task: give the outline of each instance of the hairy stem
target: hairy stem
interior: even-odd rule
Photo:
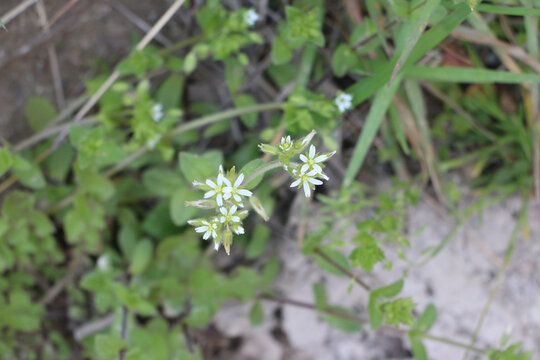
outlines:
[[[371,291],[370,286],[368,285],[360,279],[358,278],[351,272],[340,264],[336,262],[326,254],[319,248],[315,248],[314,252],[320,257],[330,264],[335,268],[340,271],[344,274],[350,277],[359,285],[367,291]]]
[[[246,184],[255,179],[259,176],[263,175],[267,172],[277,168],[280,168],[282,165],[280,161],[279,160],[275,160],[268,163],[264,165],[257,169],[248,176],[246,178],[244,182],[246,183]]]

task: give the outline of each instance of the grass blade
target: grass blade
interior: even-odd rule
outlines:
[[[412,79],[422,79],[432,81],[437,81],[457,83],[506,83],[510,84],[533,83],[540,83],[540,75],[536,74],[521,74],[476,68],[452,67],[439,67],[411,66],[405,71],[405,77]]]
[[[398,75],[395,81],[388,86],[384,86],[376,95],[367,117],[359,139],[355,146],[352,157],[349,163],[343,183],[344,187],[349,186],[352,182],[360,169],[367,153],[383,120],[385,114],[392,101],[393,96],[399,87],[401,80],[401,75]]]
[[[426,4],[420,10],[415,17],[414,21],[410,21],[406,26],[402,36],[403,36],[407,39],[402,50],[401,51],[391,76],[390,81],[392,80],[402,67],[420,38],[432,15],[435,10],[440,3],[440,0],[427,0]],[[399,54],[399,49],[395,52]]]
[[[420,39],[416,44],[404,65],[404,68],[418,60],[430,50],[436,46],[444,39],[458,26],[464,21],[471,12],[468,5],[462,3],[451,13],[440,22],[422,35]],[[388,82],[398,59],[389,62],[374,75],[359,82],[347,89],[347,93],[353,95],[353,101],[355,105],[359,104],[371,96],[381,88],[384,84]]]
[[[487,4],[483,4],[476,6],[476,10],[481,12],[485,12],[504,15],[517,16],[540,16],[540,9],[536,8],[536,9],[532,8],[522,7],[507,6],[503,6]]]

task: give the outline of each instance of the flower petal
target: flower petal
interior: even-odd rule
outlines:
[[[236,212],[237,208],[238,207],[234,205],[230,208],[229,213],[230,215],[234,214]]]
[[[235,195],[233,197],[235,201],[240,202],[242,201],[241,197],[237,194],[233,194]]]
[[[223,193],[229,193],[233,191],[233,188],[228,186],[227,187],[223,187],[222,190]]]
[[[243,227],[240,226],[238,227],[234,230],[236,234],[241,235],[239,234],[244,234],[245,232]]]
[[[222,186],[223,184],[224,178],[225,178],[223,174],[224,173],[219,173],[217,179],[217,185]]]
[[[306,174],[308,175],[306,176],[312,177],[318,174],[318,171],[316,170],[312,170]]]
[[[239,187],[242,183],[244,179],[244,175],[242,172],[237,178],[235,182],[234,183],[234,187]]]
[[[246,189],[240,189],[236,192],[240,195],[248,197],[252,196],[253,194],[252,192]]]
[[[214,245],[215,252],[216,251],[220,250],[219,249],[220,244],[219,242],[215,242]]]
[[[212,197],[216,194],[216,191],[212,190],[207,192],[206,192],[203,197],[206,199]]]
[[[232,222],[240,222],[240,217],[236,216],[232,216],[231,219]]]
[[[328,155],[324,154],[322,155],[317,156],[314,160],[316,163],[326,161],[328,159]]]
[[[226,178],[224,176],[223,180],[224,184],[229,187],[233,186],[232,185],[230,181]]]
[[[210,238],[211,232],[212,231],[207,231],[203,236],[203,240],[208,240],[209,236]]]
[[[207,229],[207,227],[205,226],[201,226],[196,228],[195,227],[195,231],[198,233],[201,233],[206,231]]]
[[[220,214],[227,215],[227,209],[223,207],[222,207],[218,210],[222,213]]]
[[[310,197],[310,188],[308,182],[304,182],[303,185],[304,193],[306,197]]]
[[[223,197],[221,193],[219,193],[216,198],[217,205],[219,206],[223,206]]]
[[[301,161],[306,162],[308,161],[308,159],[304,154],[300,154],[300,156],[299,156],[301,160]]]
[[[217,237],[217,233],[214,229],[212,232],[212,237],[215,239]]]
[[[307,164],[303,164],[305,165],[302,165],[300,172],[302,174],[306,172],[309,168],[309,165]]]
[[[208,179],[206,180],[206,184],[212,188],[216,188],[217,187],[216,182],[215,184],[212,180]]]
[[[309,178],[308,181],[313,184],[316,185],[320,185],[324,183],[320,180],[313,178]]]
[[[312,159],[315,157],[316,149],[314,145],[311,145],[309,151],[309,158]]]
[[[301,181],[301,179],[297,179],[297,180],[292,183],[291,183],[290,187],[295,187],[299,185],[300,185]]]
[[[322,171],[322,167],[316,164],[313,165],[313,170],[317,171],[317,172],[319,175]]]
[[[221,216],[220,221],[222,223],[224,223],[226,219],[225,218],[224,216]]]

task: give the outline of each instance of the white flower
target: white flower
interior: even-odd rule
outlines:
[[[230,181],[225,177],[222,171],[222,167],[220,165],[220,171],[217,178],[217,183],[209,179],[206,180],[206,184],[212,189],[204,194],[204,199],[210,198],[216,196],[216,201],[218,206],[223,206],[223,199],[224,195],[223,191],[225,186],[230,187],[231,185]]]
[[[206,240],[211,236],[215,239],[217,236],[217,232],[215,231],[219,228],[216,222],[211,222],[211,223],[205,220],[203,220],[201,226],[195,228],[196,233],[204,233],[203,238],[205,240]]]
[[[282,137],[280,142],[279,147],[282,151],[286,152],[292,149],[293,147],[293,143],[290,136],[285,137]]]
[[[110,255],[106,254],[101,256],[98,258],[97,264],[100,270],[105,271],[107,271],[109,268],[109,263],[110,261],[109,256]]]
[[[300,170],[300,174],[305,173],[309,170],[315,170],[319,174],[323,175],[322,168],[319,164],[325,161],[331,156],[335,154],[335,151],[331,153],[322,155],[316,156],[316,149],[314,145],[311,145],[307,156],[301,153],[300,158],[302,162],[304,162]]]
[[[220,211],[222,215],[220,218],[220,222],[223,223],[240,223],[241,220],[240,217],[236,214],[237,206],[234,205],[229,208],[222,207],[221,206]]]
[[[352,96],[346,93],[342,93],[335,98],[335,103],[341,113],[343,113],[350,108],[351,108],[352,104]]]
[[[152,138],[147,141],[147,147],[152,150],[153,149],[154,149],[161,139],[161,135],[157,134]]]
[[[311,170],[311,171],[306,173],[304,172],[300,172],[300,174],[298,178],[289,186],[293,187],[300,186],[302,183],[303,187],[304,193],[306,197],[310,197],[311,191],[310,184],[317,185],[321,185],[323,182],[320,180],[315,178],[315,177],[320,174],[315,170]]]
[[[244,179],[244,174],[240,173],[232,186],[230,185],[223,188],[223,199],[226,200],[230,199],[231,197],[237,202],[239,206],[243,207],[242,202],[240,195],[248,197],[252,196],[252,192],[246,189],[240,188],[241,185]]]
[[[245,11],[243,18],[244,18],[244,22],[249,26],[252,26],[258,21],[259,17],[258,13],[253,9],[249,9],[246,13]]]
[[[159,122],[162,119],[163,115],[163,108],[162,104],[156,103],[158,104],[154,104],[152,108],[152,117],[155,122]]]

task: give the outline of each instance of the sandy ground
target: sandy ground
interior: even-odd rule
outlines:
[[[412,296],[420,312],[429,302],[437,305],[438,319],[430,333],[467,343],[470,339],[479,317],[492,289],[521,206],[520,197],[514,197],[487,209],[480,215],[474,216],[456,235],[443,251],[422,268],[411,268],[396,259],[391,272],[376,266],[372,274],[364,277],[369,284],[376,287],[395,281],[408,269],[408,274],[401,296]],[[244,338],[238,359],[276,360],[280,359],[301,360],[385,360],[412,359],[408,339],[385,330],[373,331],[364,329],[362,333],[350,335],[330,328],[312,311],[287,305],[283,306],[265,302],[266,323],[256,329],[250,328],[248,320],[249,305],[229,304],[217,317],[218,328],[227,335]],[[476,343],[476,347],[487,348],[497,345],[505,331],[511,329],[510,343],[522,341],[525,349],[540,352],[540,309],[537,304],[540,293],[540,221],[540,203],[530,204],[528,211],[529,236],[525,239],[521,228],[514,255],[490,307]],[[357,311],[360,316],[366,316],[367,295],[361,288],[356,287],[349,293],[349,279],[327,274],[306,257],[299,256],[296,243],[275,239],[276,249],[284,267],[275,288],[287,298],[313,303],[312,283],[318,281],[326,285],[329,303],[346,306]],[[447,215],[442,215],[426,202],[422,203],[409,211],[408,220],[409,235],[412,245],[408,255],[410,259],[415,259],[425,247],[439,244],[455,225],[455,220]],[[430,360],[461,359],[464,353],[462,349],[431,341],[425,341]],[[468,359],[482,359],[471,353]],[[425,228],[420,234],[414,235],[420,228]],[[280,317],[274,316],[279,307]],[[276,328],[281,330],[276,337]]]

